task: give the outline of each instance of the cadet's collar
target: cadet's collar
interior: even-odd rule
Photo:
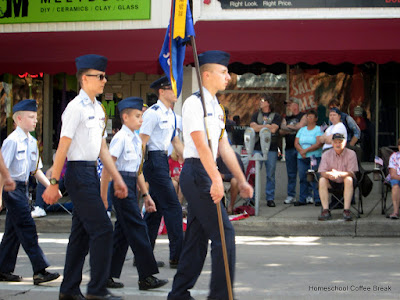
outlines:
[[[212,96],[210,92],[203,86],[203,93],[205,100],[205,102],[212,102],[213,100],[218,102],[217,98],[215,97],[217,96]]]
[[[130,136],[134,135],[133,134],[133,133],[124,123],[121,128],[121,130],[125,132]]]
[[[17,135],[18,133],[19,141],[23,142],[26,138],[27,139],[30,141],[32,138],[33,140],[33,138],[30,133],[27,134],[21,127],[17,126],[16,129]]]
[[[159,105],[159,108],[160,106],[162,112],[164,113],[169,112],[167,113],[172,113],[172,109],[171,108],[167,108],[161,100],[160,99],[157,101],[157,105]]]
[[[84,104],[85,105],[89,105],[87,104],[94,103],[92,101],[86,92],[82,89],[81,89],[79,93],[79,95],[82,100]]]

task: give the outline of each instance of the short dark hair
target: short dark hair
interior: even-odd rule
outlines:
[[[123,117],[121,117],[125,114],[129,114],[133,109],[134,108],[127,108],[123,109],[120,113],[120,119],[122,124],[124,124]]]
[[[329,101],[328,106],[328,108],[333,107],[331,106],[335,107],[340,108],[340,102],[337,98],[333,98]]]
[[[90,70],[88,69],[79,69],[76,74],[76,77],[80,85],[81,87],[82,85],[82,76],[88,72]]]
[[[316,111],[315,110],[311,110],[307,112],[307,115],[311,115],[311,114],[315,116],[317,119],[318,117],[318,115]]]

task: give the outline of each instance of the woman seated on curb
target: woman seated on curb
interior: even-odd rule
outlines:
[[[389,167],[389,178],[392,189],[392,191],[393,213],[387,217],[391,219],[399,219],[399,215],[400,193],[400,138],[398,141],[398,145],[399,151],[394,153],[390,156],[388,169]]]

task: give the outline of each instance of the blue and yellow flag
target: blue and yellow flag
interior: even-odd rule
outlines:
[[[185,57],[186,43],[190,40],[190,36],[195,36],[192,17],[188,0],[172,0],[170,24],[167,29],[164,42],[159,57],[159,61],[162,68],[170,80],[174,93],[178,98],[182,90],[183,78],[183,64]]]

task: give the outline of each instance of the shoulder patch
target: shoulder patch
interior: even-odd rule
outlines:
[[[198,92],[193,93],[193,95],[198,96],[196,97],[201,98],[200,91],[196,91]]]
[[[159,108],[160,107],[156,104],[155,104],[150,107],[150,108],[154,110],[158,110]]]

